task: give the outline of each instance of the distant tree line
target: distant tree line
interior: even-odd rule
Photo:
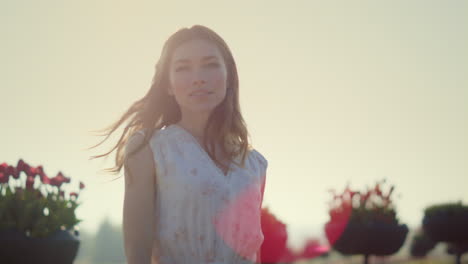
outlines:
[[[116,264],[126,263],[123,244],[122,230],[121,230],[120,226],[113,226],[107,217],[102,221],[97,230],[94,234],[84,231],[80,233],[80,237],[81,241],[76,263],[83,264],[89,263]]]

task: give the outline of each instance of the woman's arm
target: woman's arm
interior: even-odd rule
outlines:
[[[263,169],[263,174],[262,172],[260,183],[261,181],[261,189],[260,212],[260,217],[262,214],[262,210],[264,197],[266,182],[266,177],[268,166],[268,161],[259,153],[258,152],[259,156],[260,163]],[[257,252],[256,259],[255,263],[262,263],[261,250],[261,246]]]
[[[150,148],[147,144],[138,152],[134,154],[126,160],[124,165],[125,173],[125,189],[123,211],[123,234],[125,253],[128,264],[140,264],[151,263],[153,240],[155,221],[155,185],[155,170],[153,156]],[[144,136],[140,134],[136,133],[129,140],[125,149],[125,154],[129,153],[136,149],[144,141]]]

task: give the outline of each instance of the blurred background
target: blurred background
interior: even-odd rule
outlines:
[[[86,188],[79,197],[83,204],[77,209],[83,239],[95,242],[81,244],[80,253],[91,249],[103,232],[117,236],[115,247],[120,248],[124,179],[106,175],[100,170],[113,166],[113,158],[89,161],[89,156],[106,153],[115,143],[122,130],[97,149],[85,150],[103,140],[91,132],[105,127],[116,121],[133,102],[144,96],[150,86],[155,66],[165,40],[178,29],[198,24],[208,26],[222,36],[231,48],[239,70],[241,107],[254,145],[269,161],[264,205],[288,226],[288,244],[297,248],[311,236],[324,241],[323,225],[328,221],[329,189],[343,190],[347,184],[356,188],[370,187],[382,179],[395,186],[395,203],[400,221],[412,228],[420,226],[424,208],[432,204],[468,200],[468,49],[468,2],[464,1],[288,1],[115,1],[51,1],[0,0],[0,33],[2,37],[0,55],[1,138],[0,161],[15,164],[20,158],[34,166],[43,165],[47,174],[62,172],[73,181],[84,181]],[[123,252],[116,253],[117,263]]]

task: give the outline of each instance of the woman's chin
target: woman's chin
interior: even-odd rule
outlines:
[[[210,104],[206,103],[207,104],[198,104],[191,107],[190,106],[190,111],[194,113],[203,114],[208,114],[212,112],[216,107],[218,105],[214,104]]]

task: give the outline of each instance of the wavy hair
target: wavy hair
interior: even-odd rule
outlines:
[[[250,146],[248,133],[245,122],[241,114],[239,100],[239,84],[236,64],[231,52],[225,41],[214,31],[204,26],[195,25],[190,28],[183,28],[178,30],[167,39],[163,47],[160,58],[156,64],[155,71],[150,88],[146,95],[132,104],[126,112],[115,122],[103,129],[94,132],[101,132],[100,136],[106,136],[101,142],[89,149],[97,147],[108,139],[113,132],[125,122],[129,120],[116,145],[109,152],[99,155],[93,156],[89,159],[104,157],[116,150],[115,167],[104,170],[117,175],[124,165],[126,159],[141,150],[149,141],[155,131],[171,124],[178,122],[181,118],[180,108],[174,98],[168,94],[167,89],[170,85],[169,78],[169,65],[175,49],[183,43],[196,39],[207,40],[218,48],[224,60],[227,70],[227,87],[225,99],[211,112],[205,128],[203,145],[214,162],[224,170],[229,168],[220,158],[215,155],[215,148],[219,148],[220,154],[231,162],[243,166]],[[125,146],[129,138],[138,130],[148,131],[141,145],[125,156]],[[241,164],[234,161],[237,156],[241,157]]]

